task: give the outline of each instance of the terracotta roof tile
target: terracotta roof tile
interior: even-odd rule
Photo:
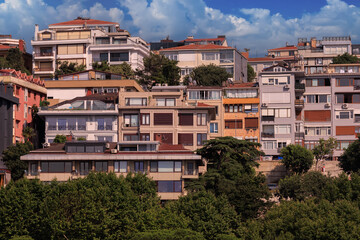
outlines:
[[[164,49],[161,49],[160,52],[166,51],[170,51],[187,50],[207,50],[224,49],[235,49],[231,47],[217,45],[213,44],[199,45],[193,44],[191,45],[187,45],[176,47]]]
[[[63,22],[51,24],[48,26],[53,26],[70,25],[85,25],[83,24],[91,25],[108,24],[117,24],[119,23],[106,21],[91,19],[74,19],[74,20]]]
[[[11,48],[17,48],[15,46],[11,46],[0,44],[0,50],[7,50]]]
[[[294,60],[294,57],[274,57],[276,58],[268,57],[262,57],[258,58],[249,58],[248,61],[251,62],[270,62],[277,61],[290,60]]]
[[[211,38],[195,39],[190,39],[188,38],[179,42],[194,42],[209,41],[223,41],[226,39],[224,38]]]
[[[295,46],[285,46],[287,47],[283,47],[271,49],[267,50],[269,51],[275,51],[290,50],[297,50],[297,47]]]
[[[34,79],[32,75],[28,76],[27,74],[20,72],[22,71],[17,71],[14,69],[0,69],[0,73],[6,73],[14,77],[19,78],[26,81],[36,84],[40,86],[45,87],[45,84],[43,80],[40,80],[40,78]]]

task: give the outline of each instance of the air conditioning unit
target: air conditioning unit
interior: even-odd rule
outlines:
[[[346,103],[342,105],[343,110],[344,109],[347,109],[348,107],[348,103],[347,105]]]
[[[106,149],[109,149],[110,147],[110,143],[106,143]]]
[[[284,87],[284,88],[289,89],[289,85],[286,84]]]
[[[117,149],[111,149],[111,154],[115,154],[119,152],[118,151]]]
[[[267,103],[262,103],[261,107],[262,106],[263,107],[267,107],[268,106]]]
[[[327,102],[325,105],[326,108],[329,108],[330,106],[329,102],[328,104]]]

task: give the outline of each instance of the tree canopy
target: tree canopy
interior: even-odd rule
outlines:
[[[72,73],[84,71],[86,68],[87,67],[83,64],[79,65],[80,64],[76,63],[65,61],[57,61],[58,67],[59,68],[55,70],[55,76],[57,77],[61,75],[70,74]]]
[[[213,64],[208,64],[210,65],[205,65],[199,66],[193,69],[184,83],[186,85],[190,84],[190,80],[200,86],[220,86],[230,78],[233,76],[224,69],[224,68],[217,66]]]
[[[66,141],[66,136],[64,135],[56,135],[53,142],[56,143],[65,143]]]
[[[24,174],[27,169],[27,163],[24,162],[20,160],[20,157],[27,154],[32,150],[33,150],[33,146],[31,142],[27,141],[24,143],[18,143],[15,145],[10,146],[5,150],[3,151],[2,156],[2,160],[5,164],[7,168],[11,171],[11,179],[15,181],[23,177]]]
[[[319,143],[316,145],[314,147],[312,151],[316,161],[315,164],[315,168],[317,171],[318,167],[318,163],[321,161],[325,160],[325,158],[329,157],[331,158],[334,151],[337,145],[337,142],[335,138],[330,137],[329,139],[325,140],[322,138],[319,139]]]
[[[247,66],[247,70],[248,80],[247,78],[248,82],[253,82],[255,80],[256,74],[256,73],[251,65],[248,63]]]
[[[310,169],[313,164],[313,161],[314,157],[311,151],[299,145],[292,145],[292,144],[285,147],[281,150],[281,156],[284,158],[280,161],[285,165],[286,169],[292,173],[301,174],[306,172]]]
[[[350,144],[340,157],[339,160],[339,165],[344,171],[349,173],[352,172],[359,172],[360,168],[360,163],[359,159],[360,155],[360,136],[357,140]]]
[[[8,50],[6,58],[0,58],[0,69],[3,68],[9,68],[14,69],[18,71],[20,71],[29,75],[31,74],[28,69],[26,69],[24,60],[23,55],[23,53],[18,49],[20,48],[12,48]]]
[[[340,64],[355,63],[359,63],[360,61],[360,60],[357,56],[353,55],[350,55],[350,54],[346,52],[347,53],[345,53],[341,55],[336,56],[338,57],[334,57],[332,63],[335,64]]]
[[[104,61],[100,62],[96,62],[92,64],[92,66],[93,70],[110,72],[115,74],[119,74],[125,78],[128,79],[133,79],[135,76],[135,72],[132,70],[131,65],[126,62],[124,62],[118,65],[109,65],[107,61]]]
[[[180,69],[177,65],[177,61],[168,59],[168,58],[161,54],[155,54],[151,53],[149,57],[144,57],[143,61],[144,65],[144,70],[136,70],[136,75],[140,83],[141,84],[146,86],[149,88],[158,83],[161,84],[165,83],[169,85],[179,85],[180,75]]]

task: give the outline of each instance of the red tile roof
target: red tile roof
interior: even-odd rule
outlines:
[[[276,58],[268,57],[253,58],[249,58],[248,61],[251,62],[270,62],[277,61],[290,60],[294,60],[294,57],[292,56],[290,57],[274,57]]]
[[[179,42],[194,42],[209,41],[223,41],[226,39],[224,38],[211,38],[195,39],[188,38]]]
[[[247,59],[249,59],[249,52],[241,52],[242,55]]]
[[[7,50],[11,48],[17,48],[15,46],[11,46],[0,44],[0,50]]]
[[[159,50],[162,52],[165,51],[170,51],[187,50],[207,50],[224,49],[233,49],[235,48],[224,46],[217,45],[213,44],[199,45],[192,44],[194,45],[187,45],[176,47],[164,49]]]
[[[53,26],[70,25],[83,25],[85,24],[90,25],[113,24],[117,24],[119,23],[106,21],[91,19],[74,19],[74,20],[63,22],[51,24],[48,26]]]
[[[45,87],[45,84],[43,80],[40,80],[40,78],[34,78],[33,75],[28,76],[26,73],[22,73],[21,71],[17,71],[14,69],[0,69],[0,75],[3,74],[11,75],[11,76],[22,79],[23,80],[27,81],[31,83],[33,83],[40,86]]]
[[[209,107],[212,106],[201,102],[198,102],[197,105],[199,107]]]
[[[271,49],[267,50],[270,51],[282,51],[285,50],[283,51],[288,50],[297,50],[297,47],[295,46],[285,46],[287,47],[283,47]]]

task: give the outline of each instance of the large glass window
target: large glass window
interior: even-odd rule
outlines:
[[[207,53],[202,53],[202,60],[208,61],[213,60],[218,60],[219,58],[219,54],[217,53],[209,52]]]
[[[199,126],[203,126],[207,125],[207,114],[205,113],[198,113],[197,116],[197,125]]]
[[[129,61],[129,53],[127,52],[124,52],[120,53],[110,53],[110,61]]]
[[[182,190],[182,186],[181,181],[158,181],[157,184],[158,188],[158,192],[181,192]]]
[[[200,146],[204,145],[204,143],[207,139],[207,134],[205,133],[198,133],[197,136],[197,145]]]
[[[114,172],[118,172],[125,173],[127,172],[127,161],[115,161],[114,164]]]
[[[218,123],[210,123],[210,133],[218,133]]]
[[[82,161],[79,163],[80,169],[80,175],[87,175],[91,169],[91,162],[86,161]]]
[[[42,172],[47,173],[71,173],[72,169],[72,162],[70,161],[52,161],[50,162],[41,162],[41,168]]]
[[[58,119],[58,130],[66,130],[67,120],[68,119]]]
[[[126,106],[146,106],[147,104],[147,98],[126,98],[125,101]]]
[[[108,53],[100,53],[100,60],[101,62],[106,61],[107,63],[108,59]]]
[[[144,172],[144,162],[142,161],[135,161],[134,164],[134,171],[137,172]]]
[[[124,114],[124,126],[127,127],[138,127],[139,125],[139,123],[138,114]]]
[[[86,130],[86,119],[84,118],[77,118],[77,126],[78,130]]]
[[[100,172],[107,172],[108,170],[108,162],[106,161],[95,161],[95,171]]]

